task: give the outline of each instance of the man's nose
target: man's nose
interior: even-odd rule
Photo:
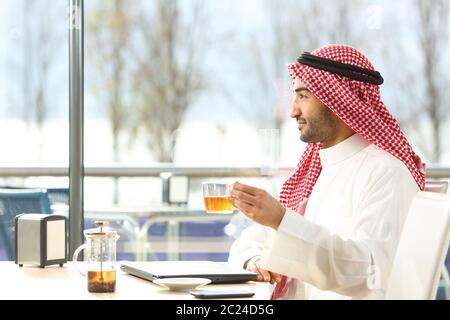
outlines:
[[[301,116],[301,114],[302,114],[300,109],[299,106],[294,103],[292,103],[291,108],[290,116],[291,118],[295,118]]]

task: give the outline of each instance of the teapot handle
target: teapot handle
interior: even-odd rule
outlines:
[[[86,244],[82,244],[82,245],[78,247],[75,251],[73,255],[73,264],[75,267],[75,268],[81,275],[86,276],[87,276],[86,272],[82,271],[78,266],[77,261],[79,253],[87,247],[87,245]]]

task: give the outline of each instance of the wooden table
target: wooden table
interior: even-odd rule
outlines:
[[[0,300],[17,299],[26,300],[30,299],[61,300],[115,299],[124,300],[174,300],[197,299],[187,292],[173,292],[166,289],[149,281],[143,280],[126,274],[120,270],[117,271],[116,293],[89,293],[87,290],[87,279],[83,276],[73,267],[72,262],[69,262],[62,267],[56,266],[50,266],[45,268],[33,267],[20,267],[12,262],[3,260],[0,264]],[[242,284],[229,284],[209,285],[202,287],[205,289],[235,289],[252,291],[256,293],[255,296],[248,299],[269,300],[271,292],[270,284],[258,282],[249,282]]]

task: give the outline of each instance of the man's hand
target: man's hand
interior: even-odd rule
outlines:
[[[251,219],[260,224],[271,227],[276,230],[278,227],[285,213],[286,209],[277,200],[264,190],[246,185],[237,182],[232,184],[229,198],[232,204]]]
[[[259,267],[258,268],[258,263],[261,257],[259,256],[255,256],[247,261],[245,265],[245,269],[253,272],[257,274],[257,281],[268,282],[272,284],[277,283],[281,280],[281,275],[277,273],[266,270]]]

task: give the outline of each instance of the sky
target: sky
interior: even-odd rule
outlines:
[[[12,53],[11,48],[15,48],[23,39],[23,31],[20,21],[20,8],[15,1],[0,1],[0,33],[6,41],[0,41],[0,60],[2,64],[2,71],[0,75],[0,119],[3,124],[1,129],[4,133],[15,132],[18,139],[14,141],[2,141],[3,148],[13,150],[0,160],[0,164],[18,164],[33,163],[58,164],[67,163],[68,159],[67,143],[68,139],[68,107],[67,103],[68,95],[66,78],[51,79],[53,84],[59,87],[55,90],[51,90],[52,111],[42,134],[35,128],[20,121],[20,111],[14,103],[20,99],[21,86],[17,84],[14,73],[6,61],[16,58],[21,52]],[[217,98],[216,93],[202,96],[187,113],[177,138],[180,142],[178,149],[174,151],[174,160],[186,163],[202,162],[203,163],[247,165],[266,161],[254,150],[246,154],[243,150],[258,140],[258,130],[247,126],[245,120],[235,114],[240,110],[228,104],[222,99]],[[93,93],[90,76],[95,70],[95,66],[90,62],[89,58],[85,58],[86,77],[85,82],[85,96],[86,150],[85,155],[86,163],[108,163],[111,158],[111,135],[105,119]],[[234,1],[218,2],[214,9],[217,16],[214,20],[215,25],[223,25],[224,29],[229,28],[229,19],[233,19],[240,24],[239,30],[249,30],[261,24],[260,1]],[[122,157],[127,163],[149,163],[151,156],[143,144],[132,144],[126,155]],[[67,49],[55,53],[56,73],[66,72],[68,66]],[[188,152],[192,140],[201,141],[205,149],[215,146],[222,146],[214,152]],[[220,67],[225,71],[233,69],[233,61],[224,59],[224,64]],[[62,28],[57,32],[66,33],[65,27],[59,17],[54,23],[55,27]],[[38,157],[39,139],[45,140],[43,153]],[[226,135],[218,133],[217,125],[226,126]],[[231,142],[239,136],[248,138],[244,140],[240,139],[240,145]],[[222,80],[234,75],[224,72]],[[15,148],[18,141],[27,148]],[[35,156],[26,156],[32,149]],[[126,145],[128,138],[122,139]],[[85,47],[88,55],[89,47]],[[59,152],[51,152],[55,148]],[[88,4],[85,10],[90,10]],[[11,89],[10,82],[14,83]],[[234,81],[230,77],[228,81]]]
[[[20,87],[16,85],[12,88],[7,86],[13,82],[18,84],[15,78],[17,71],[13,62],[21,57],[20,46],[23,36],[23,28],[21,24],[21,2],[10,0],[2,0],[0,4],[0,34],[3,41],[0,41],[0,103],[2,103],[0,110],[0,117],[20,117],[21,113],[17,106],[20,102]],[[229,21],[231,18],[235,22],[232,28],[238,28],[242,34],[256,28],[262,24],[260,5],[262,1],[254,0],[241,1],[231,0],[226,2],[218,1],[214,4],[214,14],[213,23],[220,28],[230,29]],[[50,83],[50,87],[52,99],[51,104],[52,112],[48,115],[48,119],[66,119],[68,115],[67,105],[68,87],[67,71],[68,65],[67,39],[61,39],[60,45],[64,48],[55,53],[53,64],[54,71]],[[186,116],[186,121],[207,121],[219,123],[228,119],[236,120],[236,109],[228,107],[223,99],[217,99],[214,92],[211,96],[201,97],[190,109]],[[92,87],[88,87],[92,83],[90,76],[95,70],[95,66],[91,63],[88,55],[89,47],[86,45],[85,68],[85,110],[86,120],[104,118],[102,108],[97,107]],[[55,9],[61,11],[59,15],[51,14],[52,24],[60,35],[65,35],[66,29],[65,18],[66,12],[63,5]],[[224,70],[236,69],[232,60],[228,60],[224,63],[231,63],[230,67],[224,66]],[[221,112],[208,112],[212,102]],[[86,11],[88,15],[94,1],[86,2]],[[208,60],[204,64],[213,64],[216,62]],[[222,75],[227,82],[227,75]]]
[[[0,75],[0,102],[2,106],[0,110],[0,117],[21,116],[16,104],[20,99],[20,87],[14,86],[16,91],[8,90],[8,84],[15,81],[15,75],[17,71],[12,68],[11,61],[22,54],[15,46],[22,40],[23,32],[20,22],[20,2],[11,0],[2,0],[0,4],[0,33],[4,41],[0,41],[0,66],[3,71]],[[258,30],[264,30],[264,23],[261,0],[248,0],[244,1],[230,0],[230,1],[214,1],[214,16],[213,20],[216,28],[235,33],[238,29],[241,36]],[[189,110],[186,116],[185,121],[207,121],[217,123],[228,120],[239,121],[246,121],[240,117],[236,117],[236,107],[227,105],[227,100],[217,97],[221,86],[213,83],[213,91],[200,97]],[[54,62],[57,75],[52,78],[50,83],[52,112],[47,116],[51,119],[66,119],[68,115],[67,97],[68,93],[67,72],[68,65],[66,39],[62,38],[61,43],[62,48],[55,55]],[[377,29],[386,25],[386,19],[395,14],[397,21],[403,21],[408,14],[407,1],[398,1],[394,3],[385,0],[370,2],[364,13],[367,17],[367,28]],[[211,57],[205,61],[207,69],[220,74],[223,82],[234,82],[236,76],[245,77],[245,73],[236,66],[236,62],[231,59],[220,59],[221,68],[217,68],[217,57],[221,55],[221,47],[215,51],[211,49]],[[88,55],[85,59],[86,64],[85,99],[85,113],[87,119],[93,119],[104,118],[102,109],[97,106],[92,91],[90,75],[95,72],[95,65],[91,64]],[[58,32],[64,35],[66,31],[65,18],[66,12],[64,6],[60,6],[61,15],[53,16],[55,29],[59,27]],[[373,61],[384,72],[383,59],[377,56],[372,56]],[[89,10],[95,2],[91,1],[86,4],[87,15],[89,15]],[[390,90],[383,93],[387,100],[391,100]],[[212,105],[221,112],[211,112],[211,104]],[[389,83],[389,77],[385,80]],[[86,50],[90,50],[87,45]]]

